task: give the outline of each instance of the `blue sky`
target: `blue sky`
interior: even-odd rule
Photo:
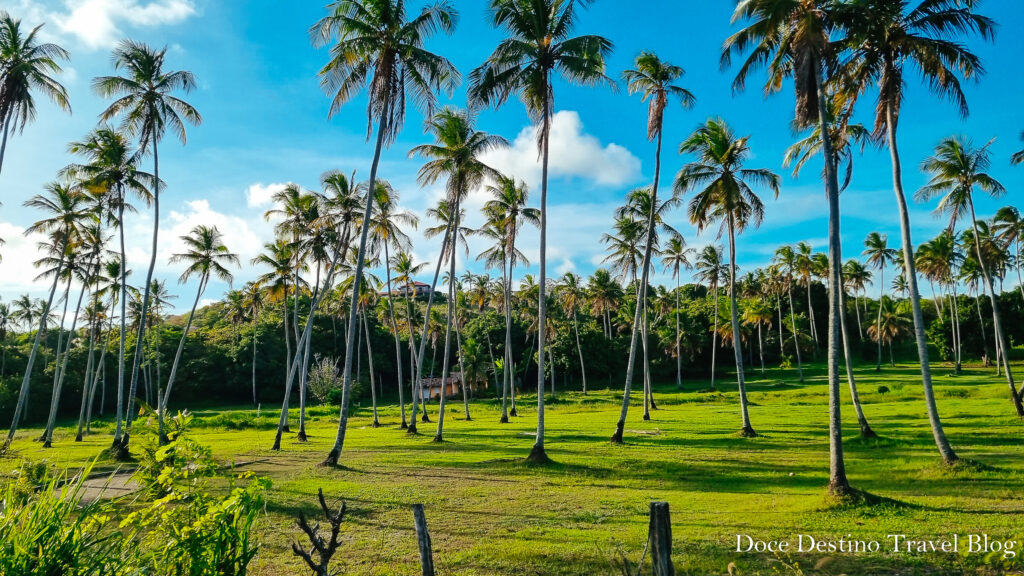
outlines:
[[[365,101],[356,100],[328,121],[328,101],[316,78],[327,54],[312,47],[306,30],[326,11],[319,2],[176,0],[13,0],[6,9],[31,24],[46,22],[45,35],[72,51],[64,79],[75,111],[69,116],[41,102],[38,120],[10,142],[0,185],[0,236],[7,240],[0,266],[0,297],[8,301],[24,291],[42,294],[42,286],[31,281],[36,239],[19,235],[37,216],[21,205],[70,161],[65,144],[88,133],[106,104],[89,91],[91,77],[110,73],[109,49],[124,36],[167,48],[169,67],[194,71],[200,88],[188,98],[204,115],[204,125],[190,130],[187,147],[167,139],[161,147],[161,175],[167,183],[157,275],[176,291],[190,295],[195,286],[176,287],[179,270],[165,261],[178,247],[177,237],[197,224],[217,224],[246,263],[271,236],[272,225],[262,219],[270,192],[289,181],[315,190],[321,172],[334,168],[367,176],[373,147],[366,140]],[[675,153],[679,142],[708,116],[722,116],[741,134],[751,134],[752,167],[771,168],[785,177],[779,200],[768,199],[765,224],[739,238],[739,263],[746,270],[766,263],[777,245],[804,240],[823,251],[827,225],[818,165],[809,165],[798,180],[780,165],[784,151],[795,139],[789,126],[794,102],[789,89],[765,99],[757,83],[738,95],[730,90],[734,70],[719,70],[720,43],[729,35],[733,2],[619,1],[601,0],[580,16],[578,33],[607,35],[616,44],[608,74],[617,79],[641,50],[651,50],[688,71],[682,82],[698,96],[695,109],[671,108],[667,113],[663,181],[669,181],[686,159]],[[629,96],[620,82],[619,90],[555,85],[558,114],[553,137],[549,258],[553,272],[592,273],[604,255],[599,236],[610,229],[614,210],[629,190],[652,179],[654,146],[645,139],[646,107],[637,96]],[[969,42],[989,71],[980,82],[966,85],[972,113],[966,120],[914,82],[910,85],[900,127],[906,189],[910,194],[926,181],[916,167],[942,137],[965,133],[981,144],[994,136],[992,173],[1009,189],[1001,201],[979,200],[980,215],[989,215],[1004,204],[1020,205],[1024,168],[1009,166],[1009,155],[1023,146],[1019,56],[1024,53],[1024,19],[1015,0],[986,0],[980,10],[1000,22],[996,43]],[[897,243],[898,229],[887,150],[869,150],[855,160],[854,182],[842,196],[844,255],[859,256],[864,236],[873,230],[889,233],[892,244]],[[427,47],[450,58],[465,75],[484,60],[502,36],[489,25],[482,0],[455,0],[461,18],[455,35],[433,39]],[[508,137],[513,147],[489,158],[495,166],[536,184],[538,172],[528,117],[515,100],[499,110],[480,114],[479,129]],[[425,142],[421,115],[412,109],[399,139],[384,155],[380,174],[401,190],[403,206],[419,214],[441,197],[438,188],[423,189],[414,181],[420,161],[406,157],[411,146]],[[140,277],[147,261],[151,216],[142,211],[128,223],[131,266]],[[936,234],[944,223],[930,216],[932,206],[912,205],[913,239],[918,244]],[[695,248],[715,241],[713,234],[698,236],[680,210],[670,219]],[[414,232],[414,255],[432,263],[440,246]],[[521,241],[536,273],[537,236],[527,229]],[[479,223],[483,195],[475,193],[468,202],[470,225]],[[259,273],[246,264],[236,275],[236,286]],[[464,105],[464,85],[443,104]],[[865,99],[858,119],[870,124],[871,100]],[[218,298],[227,286],[212,285],[207,297]],[[484,271],[471,259],[466,264],[478,272]],[[659,271],[655,281],[669,282]]]

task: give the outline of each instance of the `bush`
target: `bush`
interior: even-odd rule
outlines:
[[[310,371],[308,379],[308,389],[311,396],[320,404],[324,404],[332,400],[335,391],[340,390],[342,384],[336,359],[316,354],[314,364]]]

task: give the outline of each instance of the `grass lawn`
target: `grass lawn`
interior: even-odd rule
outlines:
[[[254,567],[257,575],[305,573],[289,548],[298,533],[293,520],[300,510],[316,513],[316,489],[348,502],[345,543],[335,565],[344,574],[414,574],[418,565],[410,504],[425,504],[439,574],[492,575],[525,574],[617,574],[610,563],[622,553],[636,563],[645,544],[649,501],[666,499],[671,507],[676,567],[679,574],[894,574],[975,573],[983,557],[936,554],[736,554],[736,533],[763,539],[791,539],[798,534],[880,540],[886,548],[888,533],[920,538],[980,533],[1020,540],[1024,470],[1023,423],[1014,414],[1005,383],[990,370],[971,365],[959,378],[937,364],[935,378],[939,407],[948,436],[961,457],[980,464],[947,470],[940,465],[927,422],[917,367],[908,363],[876,373],[871,365],[857,370],[859,388],[869,422],[882,439],[861,442],[851,406],[844,405],[846,466],[853,486],[897,502],[857,507],[831,507],[823,495],[828,473],[826,387],[821,365],[809,370],[806,384],[797,384],[794,371],[750,371],[751,418],[759,438],[739,438],[740,416],[734,380],[727,375],[719,378],[720,393],[705,392],[708,383],[688,381],[684,392],[669,384],[655,388],[659,409],[644,423],[639,405],[631,409],[624,446],[608,443],[618,414],[621,389],[560,395],[547,409],[548,453],[555,464],[535,468],[522,463],[534,439],[536,397],[525,395],[519,399],[519,417],[499,425],[499,406],[492,400],[472,402],[472,422],[463,420],[461,400],[449,404],[444,444],[431,443],[435,424],[420,424],[422,435],[411,438],[400,430],[397,406],[382,409],[383,428],[372,429],[365,403],[351,422],[341,470],[318,467],[334,440],[338,417],[334,407],[312,408],[308,444],[287,435],[281,452],[271,452],[276,409],[265,406],[257,427],[255,409],[198,411],[192,437],[213,447],[216,457],[233,460],[273,480],[261,528],[264,545]],[[81,466],[109,444],[111,424],[105,421],[85,443],[75,444],[71,427],[58,429],[52,450],[31,441],[40,431],[22,430],[9,457],[0,460],[0,472],[7,472],[24,459],[47,459],[59,466]],[[431,418],[436,422],[437,405],[430,405]],[[594,382],[607,381],[604,375],[590,375]]]

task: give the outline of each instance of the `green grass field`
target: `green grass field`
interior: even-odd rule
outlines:
[[[616,574],[611,562],[624,553],[635,564],[646,540],[648,502],[663,499],[671,504],[676,567],[679,574],[728,574],[772,574],[977,574],[984,557],[941,554],[785,555],[735,553],[737,532],[764,539],[809,535],[883,540],[894,532],[921,538],[983,532],[1004,539],[1023,535],[1021,487],[1024,476],[1023,423],[1015,417],[1004,382],[989,369],[970,367],[959,378],[937,366],[935,377],[939,406],[948,436],[961,457],[977,463],[950,470],[941,466],[928,428],[916,366],[907,364],[875,373],[872,365],[858,369],[858,382],[868,418],[881,440],[861,442],[851,406],[844,406],[846,465],[853,486],[896,502],[840,508],[827,503],[824,490],[828,472],[826,386],[820,367],[800,386],[793,372],[751,370],[751,418],[760,438],[739,438],[739,412],[734,382],[727,374],[718,381],[724,393],[698,392],[708,384],[689,381],[684,392],[667,385],[655,389],[660,410],[643,423],[639,406],[632,409],[623,447],[609,444],[622,391],[562,394],[548,408],[548,452],[555,464],[535,468],[522,463],[533,441],[536,396],[519,398],[520,416],[508,425],[498,424],[498,405],[491,400],[472,403],[473,422],[463,420],[460,401],[449,404],[445,444],[432,443],[434,424],[421,424],[421,436],[411,438],[398,429],[398,407],[383,409],[384,428],[372,429],[365,404],[352,421],[340,470],[318,467],[333,441],[337,423],[335,407],[311,409],[310,442],[302,444],[289,435],[281,452],[271,452],[276,409],[265,406],[257,427],[255,409],[197,411],[192,437],[213,447],[216,455],[274,480],[261,528],[264,545],[254,567],[256,575],[303,573],[289,546],[299,536],[293,520],[299,511],[316,512],[316,489],[323,488],[329,499],[348,501],[345,543],[336,567],[344,574],[415,574],[418,560],[410,504],[425,504],[439,574]],[[29,440],[39,431],[21,431],[13,455],[0,461],[0,471],[7,472],[23,459],[47,459],[59,466],[81,466],[109,444],[110,423],[103,423],[85,443],[73,444],[73,430],[61,428],[50,451]]]

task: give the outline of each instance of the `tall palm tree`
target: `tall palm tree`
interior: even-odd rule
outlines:
[[[672,276],[676,281],[675,298],[675,308],[674,312],[676,333],[675,344],[675,354],[677,362],[677,387],[682,387],[681,370],[682,365],[681,344],[680,309],[681,275],[681,270],[692,270],[693,266],[691,261],[696,253],[694,249],[687,246],[686,241],[681,234],[674,234],[669,239],[665,246],[661,251],[663,267],[666,272],[671,270]]]
[[[883,319],[881,323],[874,326],[869,326],[868,331],[869,337],[879,342],[889,346],[891,364],[895,366],[892,350],[892,343],[906,336],[909,332],[909,326],[910,322],[904,317],[894,312],[886,311],[883,315]]]
[[[817,264],[814,257],[813,248],[807,243],[802,241],[797,243],[796,248],[796,265],[806,291],[808,308],[808,316],[811,334],[814,341],[816,354],[819,345],[817,328],[812,300],[812,296],[814,280],[817,275]]]
[[[861,338],[863,338],[863,331],[860,310],[860,296],[866,289],[866,285],[872,279],[872,274],[865,264],[855,259],[849,259],[844,265],[843,272],[844,286],[848,292],[854,297],[854,306],[858,324],[858,331]]]
[[[605,60],[612,50],[612,42],[600,36],[592,35],[572,37],[577,11],[588,4],[590,0],[490,0],[492,23],[508,34],[483,64],[471,73],[470,101],[487,105],[500,106],[515,94],[520,96],[531,118],[540,125],[537,131],[538,147],[542,162],[540,211],[539,286],[538,313],[540,326],[546,325],[546,292],[547,288],[546,251],[548,177],[550,132],[554,109],[553,75],[559,75],[570,83],[592,86],[601,83],[612,83],[605,73]],[[530,456],[531,461],[544,462],[548,460],[544,447],[544,392],[546,341],[544,331],[540,331],[538,339],[538,423],[536,440]]]
[[[243,299],[242,304],[245,312],[250,318],[252,334],[252,347],[253,351],[251,364],[252,380],[252,388],[253,406],[258,405],[258,401],[256,381],[256,352],[258,340],[258,332],[259,316],[262,311],[265,304],[264,294],[259,284],[255,282],[248,282],[242,291]]]
[[[163,432],[163,424],[181,357],[199,301],[206,289],[212,276],[229,283],[233,277],[227,266],[239,266],[240,262],[236,254],[232,253],[224,243],[222,234],[216,226],[199,225],[190,230],[190,234],[180,237],[186,248],[186,252],[173,254],[170,259],[171,264],[183,263],[187,266],[178,279],[182,285],[196,276],[199,282],[195,299],[188,315],[171,368],[166,386],[158,406],[158,420],[159,442],[166,442]]]
[[[1018,288],[1021,293],[1022,299],[1024,299],[1024,281],[1021,277],[1021,269],[1024,265],[1021,253],[1022,244],[1024,244],[1024,219],[1016,206],[1006,206],[999,209],[993,218],[992,231],[1008,249],[1013,247],[1014,253],[1015,268],[1018,279]]]
[[[83,164],[71,164],[62,171],[66,176],[81,181],[86,188],[104,191],[105,217],[107,224],[118,228],[120,265],[118,270],[121,276],[116,283],[119,293],[116,300],[121,304],[119,329],[117,410],[114,439],[119,446],[123,428],[124,406],[125,362],[127,327],[126,307],[128,303],[126,276],[128,272],[124,220],[125,212],[135,213],[135,209],[129,200],[129,194],[149,204],[152,200],[156,177],[140,169],[142,150],[133,148],[127,136],[106,126],[101,126],[88,134],[83,140],[69,144],[67,151],[84,159]]]
[[[156,50],[144,44],[125,39],[113,51],[114,69],[125,72],[125,76],[106,76],[93,79],[93,89],[101,97],[115,99],[100,117],[104,123],[120,117],[122,131],[139,139],[138,151],[153,154],[153,209],[154,219],[150,262],[144,286],[142,305],[142,317],[147,316],[150,304],[150,290],[157,257],[159,235],[161,182],[159,176],[159,145],[168,129],[184,144],[186,140],[186,123],[197,127],[202,121],[202,117],[194,107],[174,94],[180,92],[187,94],[197,87],[191,71],[165,71],[166,48]],[[120,442],[119,452],[123,457],[128,452],[133,411],[132,406],[137,386],[146,322],[141,322],[137,336],[127,400],[126,423],[123,437],[115,437],[115,446]]]
[[[847,93],[862,94],[872,87],[877,88],[874,134],[883,135],[890,152],[894,188],[900,220],[904,270],[912,308],[915,338],[917,343],[923,386],[933,435],[943,461],[948,464],[956,463],[957,457],[945,436],[935,403],[928,356],[928,345],[915,268],[909,212],[902,181],[902,168],[897,142],[899,115],[905,104],[907,69],[919,71],[929,91],[942,98],[950,100],[963,116],[969,111],[960,80],[975,78],[984,72],[980,58],[961,40],[961,36],[977,34],[986,39],[994,38],[995,22],[974,12],[977,0],[922,0],[913,6],[906,0],[864,0],[859,2],[838,4],[841,9],[832,16],[847,34],[836,43],[846,50],[841,73]]]
[[[48,234],[50,242],[43,244],[52,256],[39,262],[47,261],[51,267],[49,271],[53,279],[48,297],[38,314],[32,313],[32,320],[38,319],[39,324],[36,331],[26,364],[26,368],[15,407],[10,430],[0,449],[0,454],[5,453],[13,440],[27,400],[28,388],[36,357],[40,348],[41,338],[50,318],[50,310],[59,284],[63,278],[77,247],[82,222],[90,213],[86,195],[78,187],[64,183],[52,183],[47,185],[45,195],[37,195],[24,203],[28,207],[43,211],[47,215],[25,231]]]
[[[949,230],[955,233],[958,219],[963,216],[970,216],[975,251],[992,307],[996,344],[1002,352],[1002,363],[1013,402],[1018,416],[1024,416],[1024,405],[1015,385],[1010,363],[1006,337],[998,304],[998,296],[993,280],[993,262],[987,258],[982,248],[981,237],[973,199],[975,188],[980,189],[994,199],[1006,194],[1005,187],[985,171],[991,166],[989,144],[977,148],[965,137],[951,137],[943,140],[936,146],[934,155],[922,162],[922,171],[931,175],[930,182],[915,193],[915,199],[923,202],[941,196],[936,212],[950,216]]]
[[[286,350],[285,397],[284,403],[286,407],[290,394],[291,372],[291,363],[292,359],[289,334],[288,303],[288,297],[294,270],[294,262],[296,258],[295,244],[279,237],[274,243],[264,243],[263,251],[250,261],[254,265],[259,265],[267,267],[268,271],[258,277],[255,282],[260,287],[266,289],[268,298],[281,302],[282,320]],[[279,428],[284,428],[287,422],[279,422]],[[296,287],[296,298],[298,292]],[[287,410],[282,413],[287,414]]]
[[[471,190],[478,188],[488,179],[497,181],[499,174],[480,159],[486,152],[508,145],[504,138],[475,129],[475,115],[468,111],[446,107],[427,122],[427,130],[435,137],[435,143],[416,146],[410,152],[410,156],[419,156],[427,160],[419,171],[418,180],[424,186],[434,184],[439,178],[445,178],[446,199],[435,209],[427,213],[439,221],[444,230],[441,250],[427,302],[427,316],[420,342],[416,373],[419,389],[422,379],[422,368],[429,325],[429,316],[442,264],[448,261],[450,277],[455,278],[455,265],[456,249],[460,244],[465,246],[465,236],[470,230],[461,225],[464,212],[461,202]],[[416,408],[414,404],[411,424],[408,430],[410,434],[416,433]],[[439,416],[438,434],[434,439],[441,440],[443,412]],[[446,343],[454,314],[454,310],[449,310]],[[440,234],[441,227],[428,230],[429,234]],[[446,396],[442,393],[440,405],[443,410]]]
[[[390,249],[393,247],[400,252],[411,249],[411,241],[402,229],[402,225],[414,229],[418,226],[419,218],[410,212],[399,210],[398,205],[400,198],[399,192],[383,181],[378,187],[375,199],[376,208],[371,223],[371,250],[376,253],[383,251],[385,271],[388,315],[395,341],[396,366],[401,416],[401,429],[408,429],[403,389],[403,367],[401,345],[394,305],[394,292],[391,275],[391,260]]]
[[[695,265],[697,272],[696,278],[700,283],[704,284],[713,295],[714,321],[712,332],[712,355],[710,368],[711,378],[711,389],[715,390],[715,374],[718,332],[719,308],[719,291],[722,281],[727,278],[728,272],[727,265],[722,262],[724,256],[722,246],[708,246],[704,247],[698,256]]]
[[[558,299],[566,313],[572,315],[573,326],[579,359],[582,379],[582,391],[585,396],[587,391],[585,364],[579,335],[578,312],[584,302],[584,293],[581,278],[577,275],[570,272],[563,275],[560,284],[556,290]]]
[[[741,0],[734,13],[733,21],[745,20],[747,26],[727,39],[723,48],[722,65],[729,65],[732,53],[749,52],[733,83],[734,88],[743,89],[749,73],[760,68],[768,68],[768,79],[765,85],[765,93],[780,91],[783,78],[793,77],[796,105],[794,123],[797,128],[806,128],[818,122],[824,160],[824,180],[829,216],[829,296],[828,359],[830,430],[830,468],[829,493],[841,497],[850,492],[842,451],[839,360],[841,309],[841,242],[839,214],[839,184],[833,147],[831,122],[828,117],[826,68],[832,56],[830,38],[833,32],[829,13],[833,3],[824,0]]]
[[[799,381],[802,383],[804,379],[799,337],[796,322],[795,312],[792,295],[792,287],[797,269],[797,261],[798,257],[796,252],[792,246],[783,246],[777,249],[773,257],[773,261],[784,275],[784,283],[788,296],[790,316],[790,326],[793,336],[794,346],[797,362]]]
[[[394,142],[404,123],[407,90],[416,103],[430,116],[436,101],[436,92],[451,93],[460,80],[459,73],[450,61],[426,50],[423,43],[439,30],[451,34],[457,22],[457,12],[447,3],[428,5],[411,20],[404,0],[337,0],[328,6],[329,14],[314,25],[310,32],[315,45],[321,47],[334,42],[330,49],[330,59],[320,72],[322,88],[333,96],[329,116],[333,116],[364,88],[368,88],[367,139],[371,137],[376,123],[376,143],[366,192],[367,196],[358,246],[354,283],[349,311],[345,361],[342,374],[343,390],[338,431],[335,442],[324,463],[335,466],[343,448],[349,413],[352,370],[362,271],[364,266],[381,150]],[[308,320],[304,337],[308,339],[313,323]]]
[[[741,434],[746,437],[756,436],[749,419],[740,333],[739,314],[736,292],[736,236],[750,227],[757,228],[763,219],[764,205],[750,185],[766,188],[778,197],[781,178],[767,169],[755,169],[743,168],[751,153],[748,143],[749,137],[737,138],[729,126],[721,119],[710,119],[680,145],[680,153],[696,155],[699,159],[684,166],[676,177],[675,187],[680,193],[697,190],[688,207],[688,218],[701,232],[716,223],[720,225],[719,235],[727,234],[729,246],[729,290],[732,331],[742,415]]]
[[[491,236],[495,243],[493,247],[480,255],[492,266],[500,263],[502,271],[502,285],[505,319],[505,339],[503,369],[502,412],[500,422],[507,423],[509,418],[508,401],[510,392],[512,399],[512,416],[516,415],[514,396],[513,354],[511,328],[511,302],[514,271],[517,264],[529,265],[527,258],[517,247],[517,240],[523,224],[529,224],[536,227],[540,225],[540,209],[526,206],[529,199],[529,190],[525,183],[503,175],[494,183],[486,187],[492,198],[483,206],[489,223],[476,233],[480,235]]]
[[[880,329],[877,325],[881,323],[883,310],[885,287],[885,265],[897,262],[897,250],[887,246],[887,235],[871,232],[865,239],[865,249],[861,254],[867,258],[867,264],[873,268],[879,271],[879,297],[878,304],[879,308],[876,323],[876,334]],[[876,371],[881,369],[881,344],[879,341]]]
[[[43,25],[39,25],[24,34],[21,20],[15,19],[6,11],[0,9],[0,130],[2,134],[0,141],[0,173],[2,169],[9,134],[11,130],[22,132],[27,124],[35,119],[36,109],[33,91],[41,92],[62,110],[71,111],[68,95],[65,88],[53,76],[62,72],[59,62],[69,60],[71,56],[65,49],[54,43],[40,42],[39,32]]]
[[[406,314],[405,323],[409,336],[410,370],[410,382],[411,400],[414,408],[422,399],[422,395],[418,394],[416,368],[417,370],[415,333],[413,313],[412,298],[416,296],[415,291],[415,276],[421,273],[427,267],[427,263],[415,263],[412,256],[408,251],[401,250],[392,259],[391,265],[396,274],[394,281],[396,285],[401,286],[401,292],[404,297],[406,305]]]
[[[638,215],[646,219],[646,227],[637,304],[634,315],[626,374],[626,389],[631,388],[636,354],[637,334],[643,331],[645,381],[645,398],[650,398],[646,307],[648,292],[648,281],[652,252],[655,245],[656,223],[659,204],[658,195],[660,180],[664,117],[664,113],[670,97],[679,101],[684,108],[691,108],[696,100],[691,92],[675,84],[685,73],[683,69],[659,58],[651,52],[642,52],[634,61],[635,68],[624,71],[623,78],[631,94],[641,93],[643,101],[648,101],[647,137],[649,141],[656,141],[654,179],[649,191],[647,213]],[[648,405],[645,401],[645,419],[649,418]],[[671,208],[670,202],[663,202],[665,208]],[[673,204],[678,200],[673,197]]]

